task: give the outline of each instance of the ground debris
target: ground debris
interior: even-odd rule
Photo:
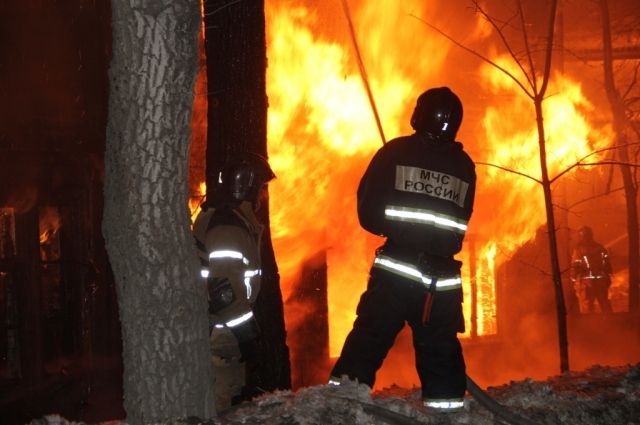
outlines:
[[[303,388],[295,392],[281,391],[265,394],[220,413],[216,418],[203,422],[193,418],[162,425],[238,425],[242,424],[295,425],[371,425],[383,424],[398,425],[447,425],[458,424],[491,425],[502,423],[470,396],[466,397],[464,410],[457,413],[434,413],[422,405],[421,393],[418,388],[407,389],[394,386],[371,394],[367,386],[348,381],[339,386],[321,385]],[[573,371],[542,381],[526,379],[499,386],[487,388],[486,392],[501,405],[518,415],[540,425],[607,425],[611,424],[640,425],[640,364],[617,367],[594,366],[584,371]],[[67,420],[57,415],[50,415],[33,421],[29,425],[81,425]],[[126,425],[126,422],[111,422],[100,425]]]

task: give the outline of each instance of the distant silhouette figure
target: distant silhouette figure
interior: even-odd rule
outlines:
[[[612,312],[612,308],[608,295],[608,291],[611,284],[611,279],[612,269],[607,250],[600,244],[594,240],[592,228],[585,226],[578,231],[579,240],[572,254],[571,277],[573,283],[580,302],[580,309],[582,313],[588,312],[592,314],[595,310],[595,301],[597,301],[601,311],[607,313]]]

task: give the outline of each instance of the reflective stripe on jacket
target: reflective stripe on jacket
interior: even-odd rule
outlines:
[[[609,257],[608,252],[601,244],[591,241],[591,242],[578,244],[574,249],[572,253],[571,276],[572,280],[584,279],[588,280],[605,279],[609,279],[612,273],[612,269]]]
[[[461,250],[463,241],[472,212],[475,195],[476,177],[474,163],[464,151],[461,142],[435,142],[415,133],[414,135],[393,139],[376,152],[360,182],[358,189],[358,217],[362,227],[373,234],[385,237],[395,245],[445,258],[452,257]]]
[[[208,286],[210,296],[215,289],[220,287],[219,282],[228,282],[233,293],[233,298],[228,305],[217,308],[211,318],[216,326],[233,327],[245,322],[253,317],[252,306],[258,295],[260,288],[261,273],[259,244],[261,228],[252,226],[250,222],[239,209],[229,209],[217,215],[213,208],[209,208],[198,216],[195,222],[193,231],[195,238],[201,265],[200,274],[204,281]]]

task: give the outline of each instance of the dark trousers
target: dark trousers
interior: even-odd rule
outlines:
[[[466,378],[465,365],[461,346],[457,336],[457,332],[464,332],[464,320],[462,310],[462,289],[436,292],[428,325],[422,325],[422,312],[427,291],[425,286],[380,269],[373,267],[371,274],[367,290],[362,295],[357,308],[357,316],[352,330],[347,337],[340,356],[335,365],[331,375],[338,378],[344,375],[373,387],[376,373],[382,364],[397,335],[407,321],[412,330],[417,372],[422,386],[422,396],[431,399],[463,398],[466,388]]]
[[[585,293],[588,312],[592,314],[595,310],[595,301],[597,301],[602,312],[607,313],[612,312],[612,307],[608,295],[609,288],[611,284],[610,279],[593,279],[591,280],[585,280],[582,282],[586,282],[585,289]]]

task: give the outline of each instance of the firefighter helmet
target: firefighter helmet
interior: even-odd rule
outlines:
[[[589,242],[593,240],[593,233],[592,229],[588,226],[582,226],[578,231],[578,235],[581,241],[585,242]]]
[[[437,140],[448,141],[453,141],[461,124],[463,113],[463,109],[462,104],[458,96],[447,87],[439,87],[430,89],[421,94],[417,99],[417,103],[411,118],[411,126],[419,133],[428,133]]]
[[[266,159],[258,154],[250,152],[244,152],[232,156],[225,164],[220,172],[218,181],[220,190],[223,196],[228,199],[235,201],[244,201],[257,202],[260,192],[263,185],[276,177]]]

